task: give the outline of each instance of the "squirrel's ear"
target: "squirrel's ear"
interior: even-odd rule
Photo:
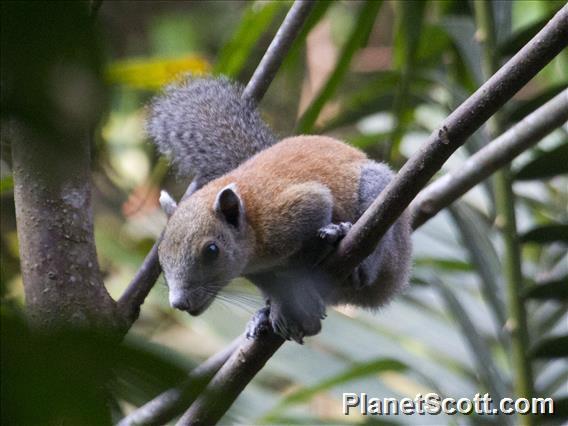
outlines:
[[[168,192],[162,190],[160,194],[159,201],[162,208],[168,217],[169,218],[174,212],[177,207],[177,203],[175,201]]]
[[[236,190],[236,184],[231,183],[218,192],[214,205],[214,210],[220,214],[231,225],[237,228],[240,226],[243,216],[244,210],[242,201]]]

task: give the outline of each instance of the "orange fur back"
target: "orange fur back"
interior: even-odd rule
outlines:
[[[237,189],[244,202],[247,220],[255,231],[261,245],[264,234],[263,230],[258,228],[263,224],[260,218],[274,217],[280,213],[272,205],[276,196],[292,185],[310,182],[317,182],[329,188],[334,199],[332,217],[333,222],[350,221],[355,222],[358,203],[358,190],[361,168],[367,158],[363,152],[330,137],[318,136],[298,136],[285,139],[269,148],[262,151],[231,172],[211,182],[194,196],[205,197],[211,206],[218,191],[231,182],[236,183]]]

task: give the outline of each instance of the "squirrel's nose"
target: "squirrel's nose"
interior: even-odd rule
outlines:
[[[184,311],[188,310],[190,306],[188,299],[184,293],[185,292],[182,292],[170,291],[169,296],[169,300],[170,304],[173,308],[178,309]]]

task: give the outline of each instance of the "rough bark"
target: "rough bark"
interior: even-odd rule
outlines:
[[[63,326],[80,327],[117,327],[116,305],[104,287],[98,265],[94,241],[91,195],[89,146],[85,137],[83,141],[64,142],[41,135],[29,128],[14,124],[11,128],[12,152],[14,179],[14,193],[20,256],[27,311],[32,324],[38,328],[54,330]]]

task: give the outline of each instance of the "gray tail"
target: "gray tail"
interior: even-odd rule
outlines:
[[[170,85],[163,93],[155,98],[150,105],[146,129],[160,153],[169,157],[179,175],[185,177],[196,177],[203,184],[232,170],[248,159],[276,142],[276,137],[260,117],[253,100],[242,98],[243,87],[224,78],[190,78],[179,84]]]

